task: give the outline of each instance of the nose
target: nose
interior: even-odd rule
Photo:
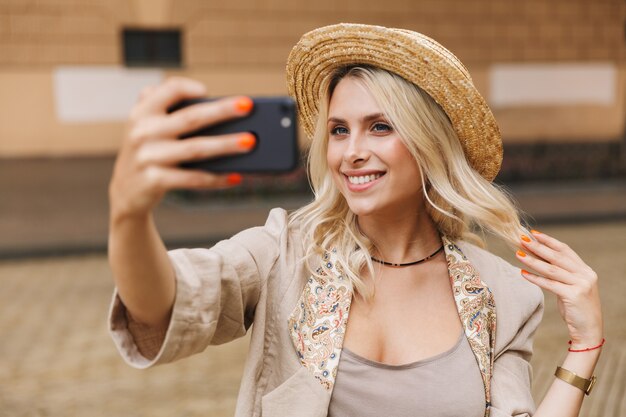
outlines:
[[[365,162],[369,159],[371,153],[367,143],[367,139],[365,135],[356,132],[347,137],[347,145],[344,151],[344,160],[348,163],[353,164],[357,164]]]

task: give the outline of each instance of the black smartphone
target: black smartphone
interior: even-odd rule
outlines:
[[[232,120],[188,133],[179,138],[183,139],[199,136],[209,136],[236,133],[251,132],[256,138],[255,147],[249,153],[206,160],[182,163],[183,167],[216,172],[263,173],[286,173],[298,168],[299,156],[297,137],[297,122],[295,102],[291,97],[276,96],[274,97],[252,97],[254,105],[248,116]],[[217,100],[217,98],[188,99],[169,108],[167,112],[173,112],[188,106],[204,102]]]

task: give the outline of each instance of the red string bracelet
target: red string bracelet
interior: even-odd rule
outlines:
[[[601,347],[605,344],[605,339],[603,338],[601,342],[596,346],[588,348],[582,349],[572,349],[571,347],[569,348],[568,349],[569,352],[582,352],[591,351],[597,349]],[[570,346],[572,343],[571,339],[568,343]]]

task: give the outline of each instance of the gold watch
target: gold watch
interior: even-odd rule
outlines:
[[[590,394],[597,380],[596,376],[591,376],[591,379],[586,379],[579,376],[575,373],[559,366],[557,366],[555,376],[571,385],[576,387],[582,390],[586,396]]]

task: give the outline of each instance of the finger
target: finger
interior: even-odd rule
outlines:
[[[176,168],[160,168],[152,173],[152,180],[158,183],[157,187],[163,191],[167,191],[177,189],[188,189],[192,190],[207,189],[219,189],[232,187],[242,183],[242,177],[239,173],[223,174],[216,174],[198,170],[191,170]]]
[[[205,126],[222,122],[233,118],[245,116],[251,109],[253,105],[251,98],[243,96],[239,96],[221,99],[213,102],[196,104],[177,111],[170,115],[152,116],[145,116],[131,125],[128,135],[130,143],[138,145],[155,140],[169,139],[173,140],[186,133],[195,131]]]
[[[540,287],[541,288],[551,292],[560,297],[564,296],[567,290],[567,286],[566,285],[550,279],[532,273],[526,270],[522,269],[520,272],[521,276],[530,282]]]
[[[177,137],[189,132],[192,132],[209,125],[218,124],[236,118],[246,116],[252,108],[254,102],[249,98],[244,96],[226,97],[225,98],[211,102],[200,103],[186,107],[175,112],[162,119],[159,126],[164,136],[171,137]]]
[[[160,141],[149,143],[141,147],[137,152],[137,163],[141,166],[159,165],[172,166],[185,162],[216,158],[236,154],[240,154],[249,152],[254,148],[256,141],[255,135],[248,133],[243,133],[241,134],[233,134],[210,137],[199,137],[191,138],[179,141]]]
[[[560,252],[564,254],[574,260],[582,262],[582,260],[575,251],[571,249],[568,245],[562,242],[551,236],[533,229],[531,232],[532,236],[539,242],[545,245],[555,251]]]
[[[532,240],[528,235],[522,235],[520,243],[525,250],[539,258],[570,272],[576,272],[580,267],[579,262],[566,254],[556,251],[536,240]]]
[[[548,263],[543,260],[530,256],[525,252],[518,250],[516,254],[517,259],[525,265],[542,276],[566,284],[572,284],[576,281],[574,275],[570,272],[565,270],[558,266]]]
[[[191,79],[180,77],[170,77],[164,82],[158,85],[137,104],[131,113],[131,118],[140,118],[148,115],[165,114],[168,107],[185,99],[189,99],[202,97],[207,95],[205,86],[199,82]]]

